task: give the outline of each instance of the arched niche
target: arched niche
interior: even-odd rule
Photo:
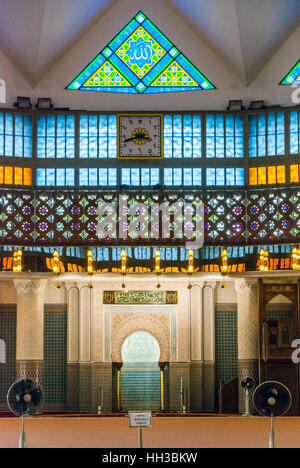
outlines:
[[[145,332],[150,334],[157,340],[160,350],[159,362],[169,362],[170,358],[170,345],[169,328],[159,320],[154,318],[153,316],[145,315],[140,315],[129,316],[128,318],[121,321],[114,331],[111,338],[112,348],[112,361],[114,362],[123,363],[122,354],[122,348],[125,340],[136,332]]]
[[[293,320],[295,316],[296,307],[293,301],[287,296],[282,294],[278,294],[268,301],[265,307],[265,316],[267,321],[276,320]]]
[[[122,363],[150,363],[157,364],[160,359],[160,347],[158,342],[155,337],[151,334],[147,332],[143,331],[138,331],[127,337],[123,343],[122,348]]]

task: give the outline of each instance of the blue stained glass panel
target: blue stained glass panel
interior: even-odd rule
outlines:
[[[87,168],[80,168],[79,171],[79,182],[80,186],[87,186],[89,185],[88,170]]]
[[[142,12],[138,12],[137,14],[94,59],[67,87],[66,89],[124,93],[158,93],[215,89],[214,85],[190,62]],[[165,70],[171,63],[175,65],[175,77],[171,80],[168,73],[165,74]]]
[[[244,157],[244,144],[243,140],[244,136],[244,128],[243,117],[230,115],[226,116],[222,115],[206,115],[206,158],[240,158]]]
[[[11,114],[5,114],[5,145],[4,154],[7,156],[13,156],[13,115]]]
[[[202,146],[201,137],[201,115],[164,115],[164,158],[200,158]]]
[[[285,155],[285,117],[283,112],[271,112],[267,114],[257,114],[249,116],[249,157],[260,157],[281,155]]]
[[[45,186],[46,184],[46,169],[43,169],[39,168],[36,170],[37,180],[37,185],[40,186]]]
[[[96,168],[90,168],[89,171],[89,185],[96,186],[98,185],[98,169]],[[105,181],[104,185],[106,185],[107,181],[107,176]]]
[[[122,169],[122,184],[124,185],[128,185],[130,186],[131,184],[130,169]]]
[[[293,154],[299,154],[300,152],[300,112],[296,110],[297,111],[291,111],[290,114],[290,153]]]

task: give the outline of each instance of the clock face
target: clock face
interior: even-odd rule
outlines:
[[[159,114],[118,114],[118,159],[161,159],[163,156],[162,140],[163,136],[162,127],[163,115]]]

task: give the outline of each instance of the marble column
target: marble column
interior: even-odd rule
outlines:
[[[238,309],[238,365],[239,387],[239,408],[240,412],[245,412],[245,393],[241,386],[241,382],[244,378],[251,377],[255,382],[256,386],[258,383],[258,372],[259,340],[259,323],[258,300],[258,287],[257,280],[251,279],[241,279],[236,281],[235,285],[236,285]]]
[[[215,409],[215,334],[215,293],[216,281],[205,281],[202,290],[202,305],[203,309],[202,313],[203,321],[202,327],[203,351],[203,411],[213,412]]]
[[[19,279],[13,281],[17,294],[17,334],[16,357],[17,379],[30,378],[38,383],[42,384],[43,361],[44,345],[44,292],[47,284],[47,280]]]
[[[191,330],[191,343],[190,374],[191,384],[190,382],[191,393],[190,398],[191,412],[200,412],[203,408],[203,335],[202,331],[203,325],[202,300],[202,296],[204,281],[199,281],[194,283],[190,291],[191,311],[191,322],[190,326]]]

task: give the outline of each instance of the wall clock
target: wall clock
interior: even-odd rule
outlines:
[[[118,114],[118,159],[159,159],[163,158],[163,114]]]

